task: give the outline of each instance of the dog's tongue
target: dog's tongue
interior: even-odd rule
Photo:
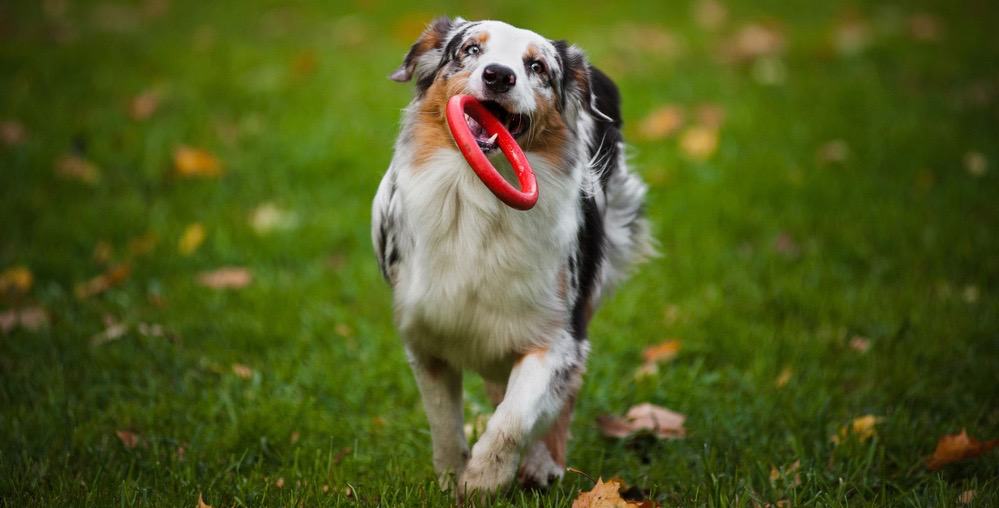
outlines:
[[[519,145],[503,124],[476,99],[468,95],[456,95],[449,100],[445,113],[448,126],[458,148],[470,166],[491,192],[507,205],[520,210],[528,210],[536,204],[538,197],[538,189],[535,175]],[[483,144],[488,150],[494,148],[497,143],[514,170],[521,188],[517,189],[504,179],[488,160],[483,150]]]

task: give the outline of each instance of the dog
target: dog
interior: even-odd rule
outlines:
[[[563,476],[570,419],[589,351],[587,326],[600,302],[637,262],[655,254],[643,205],[648,187],[626,167],[619,96],[616,84],[589,62],[578,47],[497,21],[473,21],[443,17],[433,20],[414,43],[391,80],[415,83],[415,96],[403,112],[401,126],[389,168],[378,186],[372,209],[372,240],[381,272],[393,291],[394,318],[421,395],[432,436],[433,464],[442,488],[456,487],[459,497],[471,492],[490,495],[518,479],[523,486],[547,487]],[[525,212],[505,206],[479,180],[455,146],[445,121],[445,105],[456,94],[472,94],[502,121],[524,151],[537,177],[540,198],[535,207]],[[496,410],[470,452],[463,429],[462,374],[465,370],[481,374]],[[478,144],[500,171],[510,176],[512,170],[484,129],[465,116]]]

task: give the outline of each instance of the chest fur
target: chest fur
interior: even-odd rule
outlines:
[[[412,249],[401,262],[395,292],[397,322],[411,346],[442,358],[459,367],[477,368],[506,359],[511,354],[544,344],[547,337],[564,325],[569,309],[560,292],[560,273],[574,242],[579,217],[574,197],[579,193],[572,174],[563,169],[545,167],[544,161],[531,161],[539,180],[540,202],[528,212],[509,208],[492,195],[454,151],[441,151],[431,164],[416,169],[402,168],[399,176],[403,210]]]

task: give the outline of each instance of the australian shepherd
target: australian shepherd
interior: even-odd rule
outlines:
[[[467,492],[492,493],[518,479],[524,485],[546,487],[563,476],[571,415],[589,351],[587,325],[601,301],[636,262],[654,253],[643,209],[646,185],[627,168],[622,135],[619,93],[611,79],[591,65],[578,47],[497,21],[471,21],[441,17],[433,21],[412,46],[391,80],[415,83],[415,96],[404,111],[391,162],[373,201],[372,238],[380,269],[393,290],[394,317],[422,398],[431,431],[434,467],[443,488],[455,487],[460,496]],[[456,147],[445,120],[445,105],[456,94],[473,95],[501,120],[524,151],[538,179],[539,201],[525,212],[506,206],[480,181]],[[470,452],[463,429],[462,374],[466,369],[482,375],[496,410]],[[513,175],[495,142],[475,120],[465,116],[478,144],[502,174]]]

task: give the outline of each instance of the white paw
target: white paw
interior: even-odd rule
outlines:
[[[520,468],[518,479],[522,486],[530,488],[548,488],[562,478],[564,473],[564,468],[555,462],[547,448],[542,442],[538,441],[533,444],[528,451]]]
[[[489,446],[494,441],[490,439],[482,439],[473,447],[472,455],[459,479],[458,491],[460,495],[471,494],[486,495],[494,493],[501,488],[512,482],[516,473],[518,458],[516,448]]]

